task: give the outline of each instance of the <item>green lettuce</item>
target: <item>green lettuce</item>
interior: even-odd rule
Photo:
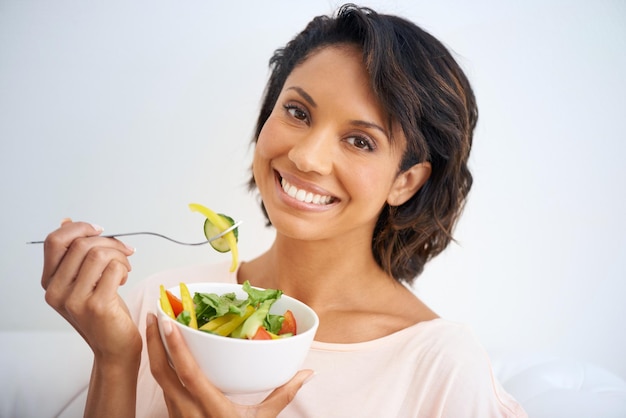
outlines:
[[[264,290],[253,288],[248,281],[245,281],[242,286],[244,291],[248,294],[248,301],[250,301],[250,305],[257,306],[263,302],[270,299],[277,300],[280,298],[283,293],[281,290],[275,289],[266,289]]]
[[[243,315],[248,305],[258,308],[264,305],[260,313],[255,313],[255,320],[250,321],[249,317],[246,321],[250,322],[247,328],[260,319],[260,325],[265,325],[269,332],[274,332],[273,330],[280,329],[280,323],[276,329],[278,322],[282,323],[282,321],[269,314],[269,309],[274,302],[281,297],[283,291],[275,289],[268,289],[264,290],[253,288],[247,280],[243,284],[243,289],[249,296],[245,299],[238,299],[233,292],[220,295],[213,293],[202,293],[196,292],[193,297],[198,325],[200,327],[211,320],[229,313]],[[189,325],[189,313],[183,310],[176,321]]]

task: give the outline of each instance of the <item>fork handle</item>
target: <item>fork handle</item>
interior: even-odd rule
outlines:
[[[125,236],[142,235],[150,235],[160,237],[175,243],[182,245],[193,246],[197,246],[206,244],[218,239],[240,226],[244,221],[238,221],[231,226],[220,233],[210,238],[205,241],[196,243],[188,243],[182,242],[161,234],[153,232],[139,232],[121,233],[101,235],[101,237],[109,238],[113,238]],[[45,241],[30,241],[26,244],[43,244]]]

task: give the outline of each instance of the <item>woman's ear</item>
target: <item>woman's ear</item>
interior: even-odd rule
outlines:
[[[411,198],[423,185],[428,179],[431,173],[431,164],[428,162],[424,162],[416,164],[399,174],[394,181],[391,188],[387,199],[387,203],[392,206],[397,206],[401,205]]]

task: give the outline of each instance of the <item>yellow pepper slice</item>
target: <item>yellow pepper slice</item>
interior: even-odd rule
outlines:
[[[226,230],[231,226],[219,215],[210,209],[200,204],[194,203],[190,203],[189,208],[193,211],[201,213],[215,226],[222,231]],[[222,237],[227,241],[231,251],[232,261],[230,269],[231,273],[237,269],[238,261],[238,251],[237,242],[233,230]]]
[[[224,336],[228,336],[246,320],[255,310],[252,306],[247,306],[246,310],[242,316],[236,315],[230,320],[224,324],[218,327],[214,332],[220,335]]]
[[[247,306],[246,309],[242,315],[231,313],[215,318],[201,326],[199,329],[205,331],[209,331],[222,336],[228,336],[252,314],[255,309],[251,306]]]
[[[222,316],[215,318],[201,326],[199,329],[205,331],[215,331],[215,330],[229,321],[235,316],[240,316],[236,314],[227,314]]]
[[[163,285],[160,285],[160,304],[163,311],[169,316],[173,319],[176,319],[170,302],[168,296],[167,298],[166,290]]]
[[[188,312],[189,312],[190,316],[190,320],[189,327],[194,329],[198,329],[196,314],[195,309],[195,305],[192,297],[185,283],[181,282],[180,285],[181,301],[182,299],[183,309]]]

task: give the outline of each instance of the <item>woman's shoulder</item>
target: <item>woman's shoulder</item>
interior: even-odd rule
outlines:
[[[470,325],[441,318],[431,320],[418,323],[397,333],[397,339],[402,340],[402,345],[411,349],[417,357],[422,358],[426,356],[444,367],[452,369],[460,367],[465,367],[469,364],[480,368],[489,367],[489,359],[486,351]],[[400,343],[396,340],[395,344]]]
[[[315,341],[314,347],[332,351],[367,351],[378,350],[391,351],[395,349],[402,349],[406,355],[410,352],[419,353],[423,352],[454,357],[461,353],[464,357],[468,348],[472,351],[476,351],[481,347],[470,327],[466,324],[455,322],[441,318],[437,318],[426,321],[422,321],[382,337],[367,341],[347,344],[335,343],[330,343]]]
[[[345,360],[350,353],[350,365],[357,365],[361,373],[379,376],[379,380],[386,382],[397,391],[397,386],[393,382],[402,382],[403,390],[407,391],[407,399],[414,399],[415,406],[412,410],[446,410],[445,416],[526,417],[525,413],[516,401],[504,391],[494,375],[488,354],[469,325],[440,318],[423,321],[379,339],[353,344],[337,344],[314,342],[309,366],[316,369],[343,367],[338,359]],[[341,369],[346,376],[354,370]]]
[[[423,324],[422,332],[415,332],[412,337],[423,344],[418,355],[414,357],[419,375],[430,380],[431,387],[439,387],[446,392],[445,399],[446,411],[455,417],[460,413],[472,411],[469,416],[527,417],[519,403],[504,390],[494,373],[489,355],[470,325],[443,319],[437,319]]]
[[[405,366],[413,365],[418,371],[432,370],[436,369],[436,375],[450,378],[471,381],[478,376],[489,377],[491,366],[488,354],[469,325],[441,318],[437,318],[418,323],[383,337],[368,341],[349,344],[339,344],[314,341],[312,349],[327,352],[352,352],[359,357],[368,358],[385,357],[402,358]]]

